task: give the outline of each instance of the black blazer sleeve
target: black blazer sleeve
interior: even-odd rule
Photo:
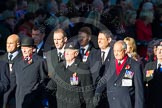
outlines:
[[[1,65],[0,70],[0,94],[2,94],[8,90],[9,84],[9,75],[8,64],[4,62],[0,62],[0,67]]]

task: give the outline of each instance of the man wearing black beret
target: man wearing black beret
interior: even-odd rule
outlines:
[[[70,41],[72,42],[68,42],[65,47],[65,61],[59,63],[57,67],[56,68],[55,72],[50,81],[55,83],[57,88],[56,94],[57,104],[57,108],[80,108],[84,107],[89,108],[93,108],[92,103],[91,101],[93,96],[93,92],[92,81],[90,73],[87,66],[80,61],[82,60],[77,59],[77,57],[79,53],[79,45],[77,41]],[[47,88],[51,88],[49,87],[47,86]]]
[[[17,86],[16,89],[16,108],[40,108],[41,106],[41,95],[42,97],[41,91],[43,87],[44,83],[47,78],[47,71],[45,67],[46,67],[44,60],[44,59],[39,56],[35,54],[33,54],[34,46],[34,40],[30,37],[24,37],[21,41],[21,50],[23,55],[22,59],[14,64],[13,68],[14,74],[11,76],[16,79],[15,80]]]

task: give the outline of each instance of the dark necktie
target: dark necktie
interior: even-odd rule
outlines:
[[[118,66],[122,65],[121,64],[120,60],[119,62],[118,60]]]
[[[83,48],[79,49],[81,50],[81,55],[84,56],[84,53],[85,49]]]
[[[9,61],[11,61],[13,56],[11,53],[9,56]]]
[[[58,57],[59,63],[62,59],[62,53],[60,51],[58,54]]]
[[[101,53],[101,55],[102,65],[104,63],[105,53],[103,50]]]
[[[161,65],[162,64],[158,64],[158,72],[162,71],[160,70],[161,66]]]

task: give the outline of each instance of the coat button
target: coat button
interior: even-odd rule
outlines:
[[[113,100],[115,100],[115,97],[113,97]]]

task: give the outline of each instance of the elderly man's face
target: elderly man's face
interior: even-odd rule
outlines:
[[[157,57],[158,59],[162,59],[162,46],[157,46]]]
[[[33,54],[33,47],[22,46],[21,49],[23,56],[24,57],[28,57]]]
[[[78,55],[78,51],[73,49],[65,49],[65,60],[67,61],[71,61],[75,59]]]
[[[121,43],[117,43],[115,44],[114,45],[114,55],[116,59],[120,61],[121,60],[123,59],[126,54],[126,51],[123,47]]]

